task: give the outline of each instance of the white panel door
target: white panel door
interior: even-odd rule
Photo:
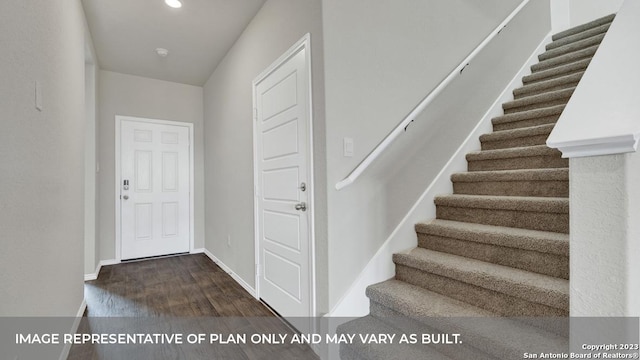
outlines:
[[[256,128],[257,213],[258,221],[257,232],[260,267],[258,274],[260,298],[268,304],[281,315],[287,317],[307,317],[311,315],[311,289],[310,266],[309,213],[303,206],[310,206],[310,189],[302,184],[308,185],[310,180],[309,149],[308,137],[310,124],[309,109],[309,75],[307,65],[307,49],[303,47],[255,84]]]
[[[178,126],[123,120],[120,127],[120,155],[121,177],[120,181],[121,227],[121,256],[122,260],[154,256],[188,252],[190,245],[190,189],[189,128],[185,126]]]

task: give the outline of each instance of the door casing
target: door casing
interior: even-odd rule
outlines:
[[[307,91],[308,113],[307,151],[308,179],[307,188],[309,192],[307,205],[309,253],[309,299],[311,303],[309,304],[311,316],[316,316],[316,289],[315,246],[314,187],[313,144],[313,119],[311,61],[310,33],[307,33],[282,55],[253,80],[252,84],[253,106],[252,112],[253,136],[254,190],[254,230],[255,252],[255,297],[260,300],[260,275],[258,271],[261,267],[259,228],[259,210],[258,193],[260,186],[258,167],[259,151],[258,147],[257,106],[257,85],[268,76],[302,49],[306,50],[306,67],[308,71],[308,87]]]
[[[128,116],[116,115],[115,118],[115,259],[117,263],[122,262],[121,249],[122,240],[121,231],[121,201],[120,197],[121,193],[121,170],[120,166],[121,156],[121,125],[122,121],[134,121],[154,124],[178,126],[188,127],[189,131],[189,203],[189,252],[194,253],[194,231],[195,227],[194,218],[195,218],[194,207],[194,127],[193,123],[182,122],[135,117]]]

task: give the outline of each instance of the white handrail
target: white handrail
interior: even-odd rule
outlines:
[[[340,190],[352,184],[393,142],[423,110],[458,76],[461,74],[464,69],[479,52],[483,50],[486,46],[527,4],[531,0],[524,0],[461,62],[457,67],[434,88],[386,137],[356,166],[349,175],[335,185],[336,190]]]

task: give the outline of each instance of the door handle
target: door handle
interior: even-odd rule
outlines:
[[[128,195],[124,195],[123,194],[122,199],[127,200],[129,199],[129,196]]]
[[[295,209],[301,211],[306,211],[306,203],[304,202],[300,202],[302,203],[299,203],[295,205]]]

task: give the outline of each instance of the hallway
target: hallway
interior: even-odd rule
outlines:
[[[125,332],[129,334],[218,334],[222,337],[247,335],[246,344],[205,343],[193,345],[185,341],[181,344],[121,346],[115,345],[74,345],[68,359],[121,359],[125,358],[146,359],[169,358],[207,359],[212,358],[239,359],[257,359],[274,356],[285,359],[317,359],[310,346],[286,344],[266,347],[270,350],[265,353],[265,347],[251,343],[251,334],[270,333],[292,336],[293,332],[263,304],[255,299],[204,254],[193,254],[167,257],[126,263],[103,267],[98,279],[85,284],[86,311],[78,332],[82,334],[115,334]]]

